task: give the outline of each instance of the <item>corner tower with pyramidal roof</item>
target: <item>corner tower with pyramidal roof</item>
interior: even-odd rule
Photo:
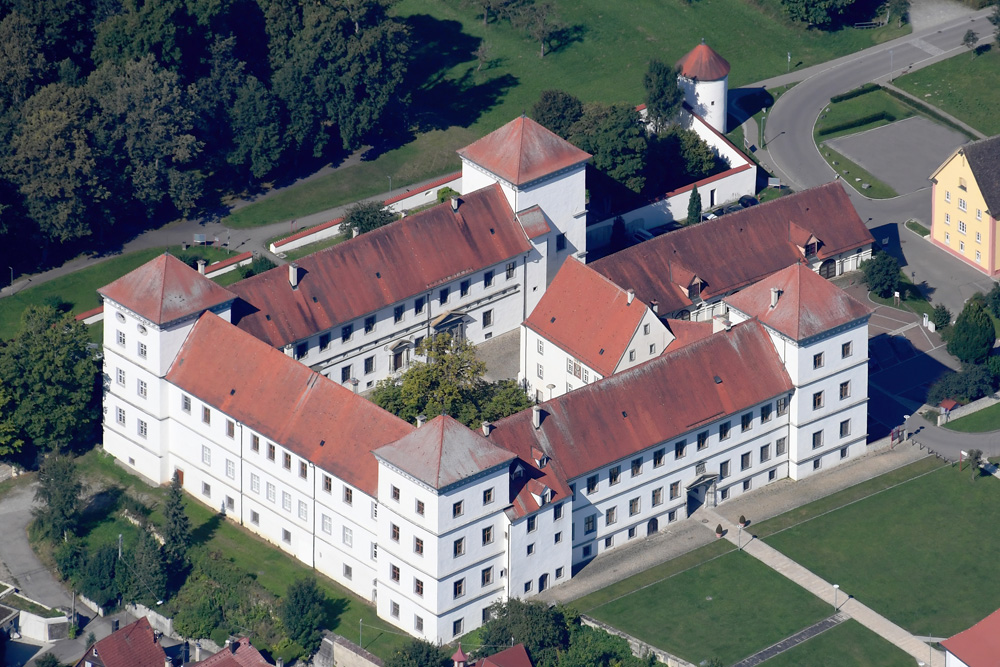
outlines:
[[[704,38],[701,43],[684,56],[677,64],[679,71],[678,83],[685,93],[685,102],[701,117],[720,133],[725,134],[727,130],[727,106],[729,63],[719,54],[705,43]]]
[[[586,187],[585,168],[590,155],[524,115],[458,151],[462,161],[462,193],[466,194],[495,183],[499,184],[511,207],[526,230],[545,231],[544,238],[528,231],[535,245],[546,244],[540,250],[546,261],[547,282],[551,282],[565,258],[572,255],[582,259],[586,256]]]

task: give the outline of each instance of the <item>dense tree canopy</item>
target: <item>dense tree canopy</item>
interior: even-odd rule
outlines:
[[[652,60],[644,77],[644,85],[646,92],[646,103],[647,119],[652,125],[654,130],[658,132],[665,128],[674,120],[684,101],[684,93],[677,82],[680,72],[679,68],[669,66],[658,60]]]
[[[819,27],[827,27],[838,22],[841,17],[849,10],[856,0],[782,0],[782,4],[791,19]]]
[[[646,158],[648,146],[645,128],[636,109],[627,104],[606,105],[598,103],[585,104],[582,116],[570,129],[570,141],[593,156],[592,163],[594,167],[630,190],[640,193],[645,183]]]
[[[583,113],[583,104],[577,97],[560,90],[550,89],[542,92],[539,99],[532,108],[531,117],[537,122],[565,139],[569,139],[571,126],[580,119]]]
[[[298,643],[310,654],[317,649],[322,638],[325,596],[319,588],[314,577],[295,580],[291,583],[282,602],[281,617],[290,639]]]
[[[487,653],[495,653],[510,645],[512,638],[514,643],[523,643],[535,667],[555,667],[558,663],[558,654],[569,646],[570,632],[569,623],[560,607],[550,607],[542,601],[523,601],[518,598],[512,598],[505,602],[496,602],[490,608],[490,620],[481,627],[479,637]]]
[[[41,534],[55,540],[65,540],[75,530],[79,517],[82,486],[74,461],[66,456],[50,456],[40,466],[38,474],[38,485],[33,498],[40,504],[32,510],[35,520],[35,525]]]
[[[899,289],[900,269],[898,261],[895,257],[886,252],[876,252],[871,259],[862,262],[860,266],[868,288],[882,298],[890,297]]]
[[[378,201],[370,201],[366,202],[360,202],[350,207],[345,213],[342,227],[352,231],[356,234],[363,234],[374,230],[393,222],[398,216]]]
[[[385,662],[385,667],[449,667],[453,664],[444,648],[421,639],[415,638],[406,643],[403,647],[393,652]]]
[[[984,362],[992,349],[996,339],[994,327],[983,303],[982,295],[977,295],[981,298],[970,298],[954,323],[947,345],[947,351],[966,364],[980,364]]]

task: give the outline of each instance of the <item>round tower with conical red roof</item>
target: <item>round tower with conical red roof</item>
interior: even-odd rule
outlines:
[[[685,101],[694,111],[720,133],[726,134],[728,79],[730,65],[725,59],[705,43],[704,38],[701,43],[684,56],[677,64],[680,72],[678,79],[679,84],[685,93]]]

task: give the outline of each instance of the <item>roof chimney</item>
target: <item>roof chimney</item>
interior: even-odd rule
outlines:
[[[781,291],[777,287],[772,287],[770,291],[771,295],[771,299],[770,306],[771,310],[777,306]]]
[[[492,429],[492,423],[485,419],[482,423],[482,431],[484,436],[489,436]]]
[[[451,207],[453,212],[457,212],[459,208],[459,198],[457,197],[451,197]]]
[[[299,278],[298,271],[298,265],[293,262],[289,264],[288,272],[288,277],[290,285],[293,289],[297,289],[298,285]]]
[[[202,259],[197,259],[197,269],[200,275],[205,275],[206,260]]]
[[[426,422],[426,416],[422,414],[421,414],[416,417],[416,427],[419,428]]]
[[[635,297],[635,294],[634,289],[628,289],[627,292],[627,304],[630,305],[633,301]]]
[[[226,643],[229,649],[232,654],[235,654],[239,645],[238,642],[234,642],[228,639]]]
[[[658,314],[658,300],[652,300],[650,303],[650,307],[652,311],[654,314]]]
[[[540,406],[536,405],[532,407],[532,424],[535,429],[539,429],[541,424],[542,414],[542,410]]]

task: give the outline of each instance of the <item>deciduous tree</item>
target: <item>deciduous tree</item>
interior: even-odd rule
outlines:
[[[539,57],[544,57],[546,53],[546,47],[553,36],[562,28],[562,24],[555,12],[554,6],[548,1],[536,1],[520,6],[513,18],[513,24],[525,32],[530,38],[539,43]]]
[[[795,20],[822,28],[827,28],[838,22],[842,15],[854,4],[855,0],[782,0],[782,4],[790,17]]]
[[[369,232],[384,226],[396,220],[397,216],[379,201],[369,201],[367,202],[360,202],[350,207],[345,213],[342,228],[351,230],[357,234],[361,234]]]
[[[971,57],[975,59],[976,52],[976,48],[979,38],[978,34],[974,30],[970,29],[964,34],[961,44],[971,51]]]
[[[658,60],[651,60],[644,78],[644,85],[646,92],[646,101],[647,119],[652,125],[655,132],[660,132],[673,122],[684,101],[684,93],[678,84],[679,69],[668,65]]]
[[[539,99],[532,108],[531,117],[537,122],[551,131],[565,139],[569,139],[571,127],[581,118],[583,111],[583,104],[578,98],[561,90],[549,89],[542,92]]]
[[[75,531],[79,518],[79,506],[82,487],[74,461],[67,457],[58,455],[48,457],[39,468],[38,483],[34,497],[41,505],[32,510],[36,525],[43,535],[51,539],[66,540],[69,534]]]
[[[647,149],[646,132],[638,113],[633,106],[621,104],[609,106],[597,103],[586,104],[581,118],[572,126],[570,141],[593,155],[593,166],[630,190],[640,192],[644,186]]]
[[[393,652],[385,662],[385,667],[449,667],[452,663],[446,651],[441,647],[421,639],[412,639],[401,648]]]
[[[281,605],[281,617],[290,638],[299,644],[311,654],[318,648],[322,636],[325,596],[318,587],[315,579],[310,577],[293,581],[288,588]]]
[[[553,667],[558,664],[558,654],[568,648],[570,636],[567,620],[562,610],[538,601],[525,602],[517,598],[512,598],[505,602],[496,602],[490,608],[490,620],[484,624],[480,630],[480,638],[485,650],[492,654],[511,644],[512,637],[515,643],[523,643],[535,667]]]
[[[868,288],[882,298],[889,298],[899,289],[900,271],[898,260],[888,252],[876,252],[872,258],[861,263],[862,272]]]

